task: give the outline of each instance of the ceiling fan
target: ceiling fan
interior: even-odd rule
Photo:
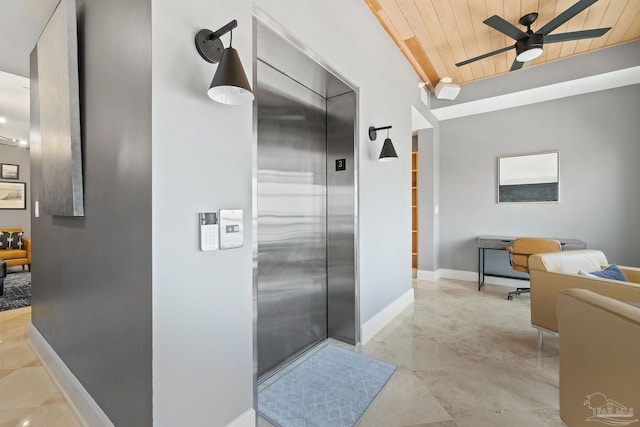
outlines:
[[[516,48],[516,57],[510,69],[512,71],[522,68],[524,62],[530,61],[543,54],[543,44],[554,43],[600,37],[612,28],[611,27],[554,34],[548,34],[599,0],[580,0],[536,31],[532,31],[530,27],[536,20],[539,14],[534,12],[527,14],[520,18],[519,23],[527,28],[526,33],[496,14],[482,22],[487,25],[514,39],[516,43],[510,46],[487,53],[455,64],[458,67]]]

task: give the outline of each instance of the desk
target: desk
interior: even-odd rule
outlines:
[[[485,250],[500,250],[505,251],[508,246],[512,245],[516,237],[510,236],[478,236],[478,290],[481,290],[485,276],[499,277],[526,280],[525,278],[507,275],[486,273],[484,270],[485,264],[484,260],[485,256]],[[577,239],[560,239],[556,238],[553,240],[558,240],[562,246],[562,250],[573,250],[586,249],[587,246],[585,242]]]

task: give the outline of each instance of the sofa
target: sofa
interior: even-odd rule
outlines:
[[[640,303],[640,268],[618,266],[628,280],[627,282],[583,275],[578,272],[593,272],[601,269],[609,264],[607,259],[603,252],[598,250],[576,250],[532,255],[529,259],[529,267],[531,291],[531,325],[539,329],[539,346],[542,347],[543,331],[558,332],[557,307],[558,294],[566,289],[575,288],[584,289],[619,300]]]
[[[584,289],[569,289],[560,292],[558,298],[559,358],[559,378],[560,416],[567,425],[573,427],[604,425],[640,425],[640,350],[640,308]]]
[[[11,266],[22,265],[24,270],[26,265],[31,272],[31,240],[26,238],[22,238],[22,243],[21,248],[8,248],[10,249],[0,247],[0,259],[3,259],[7,266]],[[4,228],[0,230],[0,241],[2,241],[2,235],[6,233],[12,233],[14,237],[16,233],[21,233],[23,229],[17,228]]]

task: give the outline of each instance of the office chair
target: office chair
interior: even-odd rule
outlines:
[[[507,250],[509,254],[509,259],[512,269],[520,272],[529,273],[528,259],[530,255],[534,254],[561,251],[563,246],[556,240],[544,238],[530,238],[519,238],[515,239],[512,246],[508,246]],[[518,287],[515,291],[509,292],[507,299],[512,300],[514,295],[518,295],[530,292],[530,287],[522,288]]]

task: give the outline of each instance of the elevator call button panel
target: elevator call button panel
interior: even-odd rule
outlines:
[[[243,211],[239,209],[221,209],[219,218],[220,222],[220,249],[229,249],[243,246]]]

